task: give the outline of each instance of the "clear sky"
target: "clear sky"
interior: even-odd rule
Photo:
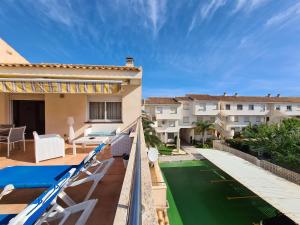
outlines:
[[[10,0],[0,0],[0,36],[4,39],[31,62],[36,63],[44,62],[57,63],[101,64],[124,65],[126,56],[134,56],[136,65],[142,65],[144,77],[143,84],[143,97],[154,96],[175,96],[193,93],[221,94],[225,91],[229,94],[237,92],[241,95],[264,95],[268,93],[287,95],[300,95],[300,0],[155,0]]]

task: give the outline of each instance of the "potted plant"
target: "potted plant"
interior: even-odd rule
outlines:
[[[129,154],[125,153],[124,153],[122,157],[123,159],[124,168],[127,168],[127,166],[129,158]]]

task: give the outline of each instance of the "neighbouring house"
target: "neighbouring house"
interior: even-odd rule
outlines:
[[[74,122],[75,136],[81,136],[85,128],[96,124],[104,129],[111,128],[125,128],[135,121],[141,115],[141,96],[142,68],[134,65],[133,58],[127,57],[125,66],[103,65],[93,65],[34,63],[29,62],[6,43],[0,39],[0,124],[13,124],[17,126],[27,125],[26,134],[28,138],[32,138],[32,132],[36,131],[41,134],[46,133],[56,133],[66,137],[68,134],[68,117]]]
[[[287,117],[296,117],[300,118],[300,97],[281,97],[280,95],[274,96],[269,95],[265,96],[239,96],[237,93],[231,97],[224,93],[223,95],[217,96],[202,94],[190,94],[180,97],[150,97],[144,101],[143,108],[152,120],[156,131],[158,135],[165,144],[171,138],[178,137],[185,142],[190,143],[194,140],[200,141],[202,135],[195,134],[194,127],[194,122],[199,121],[209,121],[215,125],[216,132],[211,132],[209,136],[217,136],[227,138],[231,138],[249,124],[257,124],[278,122]]]

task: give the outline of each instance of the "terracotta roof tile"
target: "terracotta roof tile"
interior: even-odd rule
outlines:
[[[63,68],[78,69],[101,70],[117,70],[132,71],[139,72],[140,70],[140,68],[136,67],[122,66],[106,65],[94,65],[74,64],[54,64],[50,63],[30,64],[20,64],[4,63],[0,63],[0,67],[27,67],[33,68],[31,67],[38,68]]]
[[[178,96],[174,98],[178,101],[189,101],[194,100],[188,96]]]
[[[169,97],[149,97],[149,98],[145,100],[145,104],[154,104],[152,105],[161,104],[171,105],[174,104],[182,104],[178,102],[175,98]]]
[[[279,103],[289,102],[290,103],[300,103],[300,97],[277,97],[257,96],[214,96],[210,95],[194,94],[190,94],[186,96],[188,96],[192,98],[192,99],[199,100],[221,101],[236,102],[259,102],[274,103],[278,102]]]

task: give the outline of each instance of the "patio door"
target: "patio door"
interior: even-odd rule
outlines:
[[[13,100],[13,123],[17,126],[26,126],[26,138],[28,139],[33,137],[33,131],[37,131],[39,135],[40,134],[44,134],[45,132],[45,105],[44,101],[34,100]]]

